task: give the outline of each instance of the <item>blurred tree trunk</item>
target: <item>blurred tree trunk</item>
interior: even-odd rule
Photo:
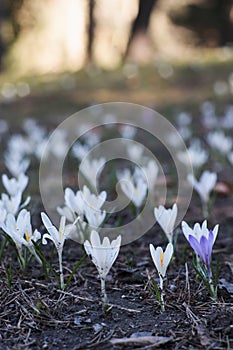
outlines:
[[[4,44],[2,36],[2,24],[4,16],[3,5],[1,1],[0,4],[0,72],[2,69],[2,60],[4,53]]]
[[[224,45],[228,43],[233,43],[233,18],[231,18],[231,11],[233,11],[233,1],[231,0],[216,0],[216,13],[219,13],[220,17],[220,20],[221,24],[219,30],[220,28],[220,34],[219,43],[220,45]]]
[[[222,46],[233,42],[233,21],[232,17],[233,5],[233,0],[203,0],[201,3],[193,1],[193,2],[183,6],[178,6],[170,11],[169,16],[173,22],[177,25],[183,26],[192,30],[197,38],[197,44],[205,46]]]
[[[18,36],[20,31],[20,27],[17,18],[18,11],[21,7],[23,3],[24,0],[0,0],[0,70],[4,69],[3,64],[3,57],[10,45],[16,40]],[[3,33],[3,27],[7,22],[8,28],[8,32]]]
[[[139,6],[138,13],[133,23],[126,50],[125,54],[125,58],[127,57],[130,49],[133,44],[134,41],[137,36],[146,36],[147,34],[148,26],[149,28],[150,17],[154,7],[157,0],[139,0]]]
[[[93,61],[93,48],[95,32],[95,20],[94,16],[95,6],[95,0],[89,0],[88,14],[89,20],[88,29],[88,33],[87,52],[87,65],[92,65]]]

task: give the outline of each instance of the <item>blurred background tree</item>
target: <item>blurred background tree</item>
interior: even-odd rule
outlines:
[[[94,65],[105,68],[114,68],[126,60],[132,60],[138,63],[146,63],[151,62],[159,55],[162,47],[162,54],[169,58],[169,52],[178,57],[182,54],[177,49],[197,46],[208,47],[231,46],[233,42],[233,0],[134,0],[0,0],[0,61],[1,69],[9,69],[22,74],[32,74],[65,71],[75,71],[86,66]]]
[[[6,53],[8,49],[14,42],[17,38],[20,32],[20,25],[18,19],[18,12],[20,8],[21,8],[23,4],[23,0],[1,0],[0,3],[0,69],[3,69],[3,57],[5,53]]]
[[[233,2],[232,0],[204,0],[200,1],[195,1],[170,11],[169,16],[173,22],[177,25],[183,26],[192,30],[196,37],[196,44],[213,47],[233,44],[233,12],[232,8]]]
[[[151,15],[152,13],[157,0],[149,0],[147,1],[139,0],[138,12],[136,17],[132,24],[132,25],[124,57],[125,57],[126,59],[129,54],[129,52],[133,45],[135,41],[140,40],[138,41],[144,40],[145,42],[147,41],[148,31]],[[144,50],[144,54],[145,56],[145,52]]]

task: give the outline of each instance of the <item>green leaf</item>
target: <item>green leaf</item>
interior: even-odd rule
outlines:
[[[3,254],[5,250],[6,246],[8,242],[8,240],[6,236],[4,234],[3,240],[1,244],[0,253],[0,263],[2,260]]]
[[[75,265],[65,285],[65,289],[64,287],[65,291],[68,287],[73,277],[77,270],[85,259],[86,259],[87,255],[86,254],[82,256]]]
[[[209,276],[206,268],[203,263],[199,260],[198,260],[196,255],[194,255],[193,258],[193,265],[195,270],[197,274],[201,279],[206,287],[211,297],[214,297],[213,292],[211,288],[211,286],[209,282]]]
[[[155,280],[153,278],[151,279],[154,290],[155,293],[158,300],[161,306],[161,302],[162,302],[160,290]]]
[[[215,273],[213,277],[213,280],[214,288],[217,289],[219,277],[219,273],[220,259],[218,255],[217,259]]]
[[[42,261],[42,265],[45,275],[48,280],[49,277],[47,267],[49,268],[49,271],[51,271],[55,278],[59,286],[60,286],[60,279],[50,263],[47,261],[38,245],[35,241],[32,240],[32,241],[35,251],[41,260]]]

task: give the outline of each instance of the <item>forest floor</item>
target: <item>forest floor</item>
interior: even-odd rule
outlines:
[[[165,240],[160,228],[157,224],[143,237],[121,248],[119,256],[107,279],[107,290],[109,298],[109,310],[103,311],[100,299],[100,280],[93,264],[85,258],[65,292],[60,290],[53,276],[46,278],[40,266],[32,260],[24,273],[20,270],[13,245],[9,245],[3,255],[0,267],[0,346],[1,350],[46,349],[107,349],[233,349],[233,189],[232,168],[229,164],[219,168],[218,181],[227,185],[228,190],[224,193],[216,191],[216,201],[208,222],[210,228],[219,222],[220,228],[213,252],[213,263],[215,267],[218,259],[220,264],[218,297],[217,301],[212,301],[204,285],[196,275],[192,265],[192,252],[179,229],[178,240],[174,257],[169,267],[165,287],[166,310],[162,314],[151,283],[151,277],[156,275],[149,251],[149,244],[164,246]],[[219,114],[223,113],[225,106],[232,102],[232,94],[224,88],[224,81],[230,90],[229,77],[233,70],[233,62],[203,65],[192,65],[174,68],[174,74],[168,79],[161,78],[156,69],[149,67],[142,69],[131,77],[126,77],[121,70],[114,72],[96,72],[94,78],[85,72],[52,77],[42,77],[28,81],[31,87],[31,94],[25,98],[1,99],[0,104],[1,117],[10,123],[9,135],[19,131],[23,119],[31,117],[37,119],[50,130],[56,125],[74,112],[92,104],[117,101],[138,103],[153,108],[172,121],[178,112],[186,111],[191,113],[195,122],[195,136],[204,136],[200,121],[200,104],[207,100],[213,101]],[[64,251],[64,262],[65,280],[67,280],[74,265],[85,254],[81,245],[66,241]],[[198,197],[194,195],[185,218],[190,224],[203,221]],[[38,214],[43,210],[37,187],[33,188],[32,211],[36,227],[44,233]],[[38,176],[36,168],[31,168],[29,174],[31,178]],[[56,254],[54,250],[53,267],[57,268]],[[1,174],[5,171],[3,160],[1,160]],[[49,259],[50,250],[46,246],[44,249]]]

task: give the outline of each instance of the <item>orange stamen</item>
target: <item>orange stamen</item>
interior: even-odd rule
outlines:
[[[29,242],[31,238],[28,233],[28,230],[26,230],[25,234],[26,238],[26,241]]]
[[[163,266],[164,260],[164,255],[162,251],[160,254],[160,266]]]

